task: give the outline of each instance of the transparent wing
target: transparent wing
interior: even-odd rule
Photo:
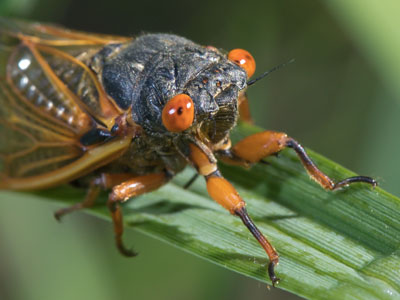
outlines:
[[[11,188],[20,189],[45,187],[76,178],[83,170],[87,172],[100,166],[112,159],[127,147],[128,143],[123,137],[117,138],[106,144],[98,146],[102,151],[84,148],[79,141],[84,134],[96,128],[110,129],[121,112],[112,99],[106,95],[95,73],[87,66],[87,62],[93,54],[109,43],[121,43],[124,39],[66,30],[60,27],[11,20],[0,18],[0,188]]]

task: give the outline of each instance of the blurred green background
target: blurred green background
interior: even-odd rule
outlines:
[[[306,146],[359,173],[376,177],[383,188],[400,196],[398,179],[400,160],[399,120],[400,112],[400,86],[397,82],[400,77],[400,20],[397,16],[400,6],[398,1],[351,0],[321,1],[308,0],[264,1],[188,1],[56,0],[0,0],[0,15],[57,23],[80,30],[134,36],[144,32],[167,32],[179,34],[202,44],[228,49],[245,48],[256,58],[258,74],[276,65],[295,57],[295,62],[250,88],[251,109],[258,125],[270,129],[285,131]],[[60,225],[53,219],[52,212],[58,208],[53,204],[33,201],[25,202],[14,199],[0,199],[0,299],[194,299],[299,299],[295,296],[277,289],[268,290],[267,286],[229,271],[133,231],[126,234],[128,243],[133,243],[141,255],[135,259],[124,259],[114,249],[111,224],[83,214],[69,215]]]

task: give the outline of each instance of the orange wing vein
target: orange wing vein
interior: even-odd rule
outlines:
[[[86,64],[89,58],[106,45],[112,43],[121,43],[131,40],[123,37],[96,35],[76,31],[72,31],[59,27],[0,18],[0,188],[17,189],[35,189],[49,187],[75,179],[115,159],[127,149],[130,143],[130,137],[117,137],[105,143],[89,149],[82,146],[79,141],[81,136],[95,128],[111,129],[116,119],[122,112],[106,94],[97,76]]]

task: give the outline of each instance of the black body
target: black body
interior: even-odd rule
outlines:
[[[183,93],[187,94],[193,99],[195,106],[195,120],[193,127],[220,113],[222,118],[219,123],[213,131],[217,131],[214,135],[214,142],[224,137],[235,124],[238,115],[237,106],[238,92],[246,87],[247,76],[244,70],[228,60],[225,55],[215,50],[198,45],[184,38],[168,34],[150,34],[141,36],[128,44],[117,47],[113,45],[105,48],[96,55],[98,60],[101,55],[103,64],[101,78],[106,91],[117,103],[120,107],[126,110],[131,106],[133,119],[137,124],[143,127],[149,135],[169,133],[161,123],[161,111],[168,100],[177,94]],[[114,53],[117,48],[119,53]]]
[[[245,71],[227,59],[226,55],[212,47],[206,47],[198,45],[184,38],[169,34],[148,34],[137,38],[126,44],[113,44],[105,47],[92,57],[92,69],[99,70],[98,75],[102,82],[106,91],[122,109],[131,111],[133,121],[143,128],[145,135],[134,138],[128,152],[114,163],[106,167],[108,172],[112,171],[119,172],[123,169],[136,174],[145,174],[167,169],[173,174],[183,169],[187,162],[180,154],[183,150],[181,144],[195,136],[199,137],[199,130],[205,144],[215,144],[226,138],[231,130],[236,124],[238,113],[238,93],[246,88],[247,75]],[[195,107],[195,118],[191,127],[182,133],[170,133],[162,124],[161,115],[163,107],[174,96],[181,93],[188,94],[193,100]]]

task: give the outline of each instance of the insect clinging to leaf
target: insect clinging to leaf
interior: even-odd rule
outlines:
[[[226,180],[218,169],[217,161],[247,167],[288,147],[294,150],[311,178],[327,190],[335,190],[355,182],[363,182],[376,186],[376,181],[369,177],[359,176],[336,182],[320,171],[297,141],[282,132],[266,131],[251,135],[232,146],[229,134],[240,118],[249,120],[245,89],[255,81],[250,79],[255,71],[255,61],[249,52],[237,48],[227,53],[210,46],[200,46],[185,38],[170,34],[147,34],[134,38],[84,33],[56,26],[0,18],[0,134],[2,142],[0,148],[0,189],[29,190],[42,189],[70,182],[77,182],[89,189],[85,198],[82,202],[55,212],[58,219],[67,213],[92,206],[101,190],[110,190],[107,205],[112,217],[117,247],[124,256],[135,256],[134,252],[126,248],[122,240],[123,228],[122,203],[135,196],[152,191],[165,184],[188,165],[192,165],[205,180],[210,197],[240,219],[264,249],[269,258],[268,273],[273,285],[279,280],[274,271],[279,259],[277,252],[255,225],[246,210],[244,201],[230,182]]]

